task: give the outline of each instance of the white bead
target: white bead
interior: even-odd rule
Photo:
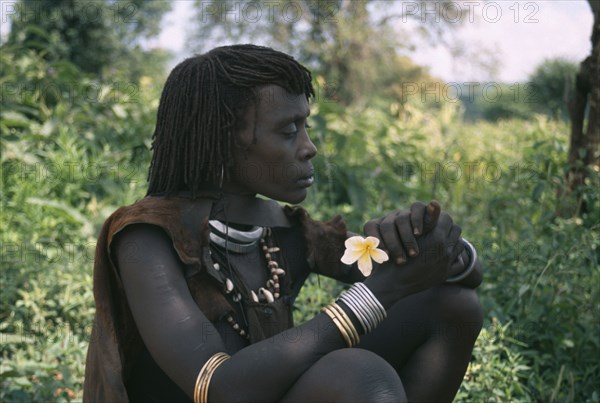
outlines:
[[[272,274],[276,274],[280,276],[286,275],[285,274],[285,270],[280,268],[274,268],[276,269],[272,269],[271,272]]]
[[[271,247],[273,248],[268,248],[268,252],[271,253],[275,253],[280,251],[280,248],[278,247]]]
[[[220,267],[218,263],[214,263],[213,265],[214,269],[218,271],[219,269],[220,271]]]
[[[232,281],[228,278],[227,278],[225,283],[226,289],[226,293],[230,293],[233,290],[234,286]]]
[[[274,297],[272,293],[268,290],[262,287],[259,290],[259,294],[260,294],[265,298],[268,303],[270,303],[274,302]]]
[[[257,295],[252,289],[251,291],[251,296],[253,301],[257,303],[259,302],[259,300]]]

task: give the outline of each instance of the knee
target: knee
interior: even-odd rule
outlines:
[[[406,399],[404,389],[397,373],[385,360],[376,354],[362,349],[341,349],[328,354],[318,362],[318,366],[322,368],[323,372],[327,371],[328,389],[333,395],[329,396],[335,401],[365,401],[398,402]]]
[[[437,288],[437,301],[439,317],[442,322],[448,325],[458,326],[468,331],[471,336],[477,337],[483,325],[483,312],[481,304],[475,290],[463,286],[446,284]]]

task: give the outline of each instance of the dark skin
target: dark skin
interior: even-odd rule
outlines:
[[[320,314],[302,325],[260,342],[246,346],[241,343],[232,351],[221,330],[208,321],[192,299],[183,275],[183,268],[169,238],[161,229],[148,225],[129,226],[117,236],[113,248],[129,304],[141,336],[153,358],[168,376],[191,398],[198,372],[207,359],[219,351],[228,351],[232,356],[215,371],[209,390],[209,399],[216,401],[388,401],[421,400],[450,401],[456,392],[469,360],[472,346],[481,326],[481,312],[473,289],[460,285],[442,285],[452,272],[451,263],[463,252],[459,228],[446,213],[440,213],[439,205],[416,203],[407,211],[397,211],[365,225],[365,235],[377,236],[390,254],[390,260],[380,265],[364,282],[388,311],[388,318],[370,334],[362,337],[359,348],[347,349],[339,331],[326,314]],[[266,86],[258,92],[270,91],[269,103],[260,101],[248,108],[245,127],[239,132],[238,147],[234,150],[233,175],[222,185],[226,191],[244,194],[259,194],[288,203],[298,203],[306,197],[306,190],[312,181],[310,160],[317,152],[305,129],[309,111],[305,95],[292,96],[277,86]],[[248,287],[255,288],[266,280],[267,272],[251,265],[238,267]],[[448,324],[458,324],[464,328],[457,337],[440,337]],[[480,273],[478,268],[465,282],[478,285]],[[260,173],[260,180],[252,180],[247,174],[253,169]],[[361,278],[356,272],[349,277]],[[130,253],[133,244],[136,255]]]

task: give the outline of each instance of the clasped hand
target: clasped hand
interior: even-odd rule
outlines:
[[[438,202],[433,201],[426,205],[420,202],[413,203],[410,210],[397,210],[382,218],[369,221],[364,227],[365,236],[374,236],[380,240],[380,247],[388,252],[390,259],[379,266],[365,282],[371,287],[374,293],[379,293],[382,299],[390,302],[442,283],[448,278],[452,264],[464,250],[464,244],[460,242],[461,228],[455,224],[447,213],[443,213]]]

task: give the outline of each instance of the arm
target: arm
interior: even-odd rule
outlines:
[[[116,237],[114,248],[125,292],[138,329],[150,353],[163,371],[191,397],[198,372],[204,363],[214,354],[225,349],[224,344],[215,328],[198,308],[189,292],[183,273],[183,268],[167,235],[158,227],[147,225],[135,225],[127,228]],[[303,372],[327,353],[346,346],[339,332],[326,315],[320,314],[301,326],[245,348],[235,354],[217,370],[211,383],[210,397],[218,401],[244,400],[257,401],[273,401],[280,398]]]

